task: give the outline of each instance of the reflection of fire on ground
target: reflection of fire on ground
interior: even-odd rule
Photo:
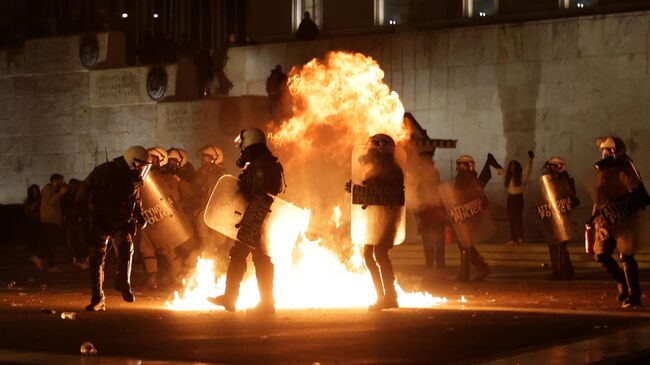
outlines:
[[[293,101],[293,115],[290,119],[269,124],[269,141],[271,149],[279,158],[285,169],[287,192],[280,197],[306,209],[303,217],[288,217],[282,222],[273,222],[274,228],[303,223],[301,235],[291,255],[273,258],[276,270],[275,281],[276,307],[281,308],[327,308],[364,307],[374,302],[375,294],[372,282],[364,266],[360,247],[350,244],[350,200],[344,191],[345,184],[350,178],[351,157],[354,146],[365,143],[370,135],[384,133],[392,136],[400,144],[410,135],[403,122],[404,109],[397,93],[391,91],[383,82],[384,73],[374,59],[357,53],[332,52],[323,60],[314,59],[300,68],[293,68],[289,75],[289,88]],[[200,258],[194,275],[187,280],[185,289],[168,304],[172,309],[215,309],[204,298],[222,294],[225,286],[225,275],[215,280],[213,261]],[[446,302],[446,298],[436,298],[427,293],[406,293],[397,285],[400,307],[425,307]],[[254,306],[259,298],[256,281],[249,271],[243,284],[237,305],[238,309]]]

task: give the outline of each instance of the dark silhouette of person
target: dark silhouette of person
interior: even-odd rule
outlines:
[[[318,27],[315,22],[311,18],[310,13],[306,11],[300,24],[296,32],[296,38],[303,41],[312,40],[318,38],[320,33]]]
[[[270,74],[266,81],[266,90],[269,99],[270,115],[275,120],[281,120],[283,115],[283,99],[287,86],[287,75],[282,70],[282,66],[277,64]]]

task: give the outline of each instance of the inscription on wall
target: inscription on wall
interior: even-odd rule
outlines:
[[[130,68],[126,69],[107,70],[97,71],[92,71],[90,78],[90,104],[94,106],[100,105],[121,104],[131,104],[145,102],[149,100],[142,100],[141,83],[141,71],[137,68]]]
[[[194,124],[192,116],[192,109],[190,104],[178,104],[176,105],[167,107],[165,113],[164,122],[164,127],[166,131],[171,133],[186,132],[192,132]]]
[[[40,73],[60,71],[75,71],[84,69],[79,60],[78,51],[78,37],[68,37],[64,38],[56,38],[36,39],[25,41],[25,73]]]

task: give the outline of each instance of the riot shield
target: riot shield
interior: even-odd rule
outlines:
[[[650,199],[641,178],[632,162],[626,159],[612,159],[611,161],[603,160],[597,164],[597,170],[595,181],[589,179],[585,184],[590,195],[597,207],[598,213],[604,220],[608,226],[614,226],[634,216],[641,210],[650,204]]]
[[[306,228],[309,218],[309,213],[275,196],[267,195],[254,197],[252,201],[247,201],[239,190],[238,179],[230,175],[225,175],[220,178],[211,195],[205,210],[204,221],[211,228],[232,239],[236,240],[273,258],[279,255],[289,255],[302,229]]]
[[[186,217],[183,211],[174,199],[163,178],[157,171],[152,171],[148,174],[140,193],[142,202],[143,216],[147,223],[143,232],[150,240],[153,246],[159,251],[165,251],[172,250],[189,239],[193,234],[192,226]]]
[[[573,211],[575,199],[574,194],[575,190],[572,182],[568,174],[564,173],[558,174],[545,174],[540,177],[541,199],[537,207],[537,212],[544,225],[548,232],[552,237],[552,242],[557,243],[561,243],[569,240],[572,236],[575,228],[575,224],[571,219],[571,212]]]
[[[399,245],[405,240],[405,210],[404,173],[397,161],[404,161],[403,151],[385,148],[381,150],[367,146],[358,146],[353,150],[352,159],[351,190],[351,237],[353,243],[363,245]]]
[[[440,196],[448,216],[456,233],[459,243],[462,248],[467,248],[472,246],[477,243],[490,237],[496,232],[491,216],[487,208],[487,202],[482,188],[477,179],[473,179],[470,183],[466,183],[462,185],[456,183],[448,182],[440,184],[439,189]]]

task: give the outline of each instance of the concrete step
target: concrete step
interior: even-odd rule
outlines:
[[[542,268],[550,265],[548,246],[540,243],[526,244],[515,246],[507,246],[503,244],[480,244],[476,246],[478,250],[485,259],[487,263],[493,266],[526,267]],[[424,266],[424,256],[422,246],[414,244],[406,244],[395,247],[391,252],[391,259],[395,265],[404,266]],[[568,248],[574,267],[582,269],[595,269],[599,268],[593,257],[585,254],[583,247],[576,244]],[[457,245],[447,245],[445,252],[445,260],[448,265],[459,266],[459,251]],[[641,269],[650,269],[650,252],[641,252],[635,255]]]

